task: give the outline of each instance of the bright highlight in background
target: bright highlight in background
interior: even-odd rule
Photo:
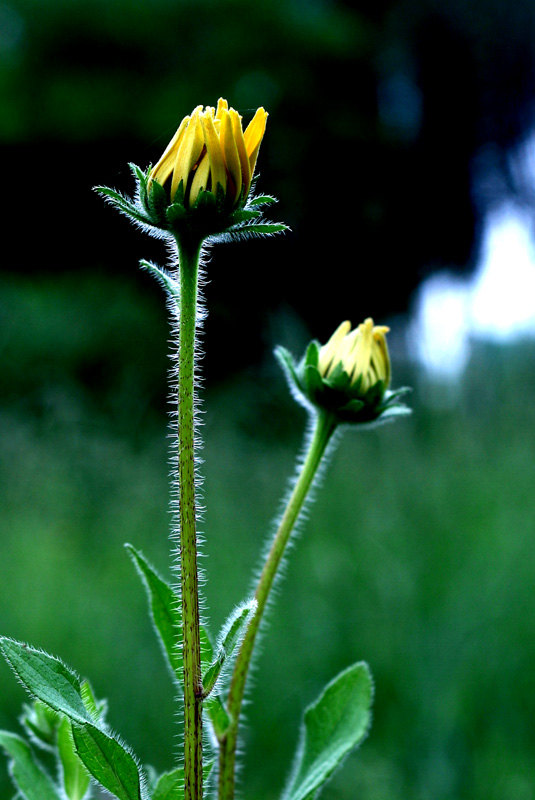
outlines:
[[[484,240],[481,264],[471,288],[470,317],[470,329],[476,336],[501,341],[535,334],[535,251],[530,230],[530,219],[527,213],[506,205],[490,217]]]
[[[512,204],[506,204],[488,215],[482,243],[480,262],[473,279],[467,280],[456,277],[446,272],[436,274],[423,282],[417,294],[415,314],[409,330],[412,346],[429,377],[444,382],[457,382],[470,358],[470,341],[477,338],[497,342],[510,342],[526,336],[535,336],[535,256],[530,215]]]

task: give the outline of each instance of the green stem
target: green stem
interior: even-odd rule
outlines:
[[[233,800],[235,789],[235,766],[239,724],[239,720],[249,668],[256,638],[267,602],[285,550],[310,488],[313,482],[329,441],[336,427],[335,418],[326,412],[319,410],[307,453],[300,472],[274,538],[257,585],[255,595],[258,605],[257,611],[248,628],[236,660],[227,701],[227,709],[232,721],[231,725],[220,745],[219,772],[219,800]]]
[[[182,618],[182,635],[184,682],[184,740],[185,800],[202,800],[203,795],[202,750],[202,687],[200,641],[199,600],[196,525],[194,429],[194,372],[199,259],[201,243],[194,243],[190,246],[177,242],[179,257],[180,300],[179,305],[178,414],[178,488],[180,535],[180,567]]]

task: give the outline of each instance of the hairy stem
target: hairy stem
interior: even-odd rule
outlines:
[[[257,585],[255,595],[258,605],[256,613],[248,628],[235,663],[227,704],[232,723],[220,745],[219,772],[219,800],[233,800],[235,792],[235,767],[240,713],[256,637],[263,618],[263,614],[285,550],[308,493],[312,485],[328,443],[336,427],[334,417],[326,412],[318,411],[315,426],[302,467],[274,538]]]
[[[195,471],[194,436],[194,373],[199,259],[201,246],[198,242],[189,247],[181,241],[178,245],[180,291],[178,381],[178,487],[180,538],[180,570],[182,617],[182,637],[184,680],[184,740],[185,800],[203,800],[202,748],[202,693],[200,637],[198,569],[197,560]]]

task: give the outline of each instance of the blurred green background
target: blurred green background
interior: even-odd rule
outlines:
[[[533,124],[533,11],[531,2],[451,3],[445,8],[428,0],[363,4],[335,1],[293,2],[82,0],[0,2],[0,141],[4,170],[4,257],[0,269],[0,632],[60,655],[110,700],[110,720],[144,761],[166,769],[178,750],[177,712],[168,676],[146,616],[144,594],[122,545],[131,541],[169,576],[166,386],[168,334],[165,304],[156,283],[135,268],[140,256],[163,262],[163,249],[121,220],[89,190],[98,182],[132,190],[126,162],[154,163],[184,114],[223,95],[246,116],[260,104],[271,113],[261,153],[259,189],[280,196],[272,217],[290,223],[293,233],[276,240],[217,248],[208,272],[203,399],[206,606],[213,632],[245,594],[301,445],[305,414],[291,401],[270,352],[277,341],[299,354],[311,335],[324,339],[341,319],[403,314],[421,277],[444,263],[467,272],[476,258],[484,214],[506,195],[526,203],[526,189],[506,157]],[[377,684],[371,737],[330,784],[325,799],[530,800],[535,797],[533,668],[535,664],[534,547],[535,495],[533,491],[535,345],[530,341],[508,346],[477,346],[453,403],[431,406],[428,379],[400,348],[394,347],[394,383],[414,385],[412,418],[372,432],[346,434],[328,469],[279,591],[259,658],[248,712],[243,796],[256,800],[277,798],[288,772],[302,710],[336,672],[358,659],[368,660]],[[0,663],[0,727],[14,730],[24,694],[7,668]],[[5,762],[0,762],[0,797],[11,797]]]

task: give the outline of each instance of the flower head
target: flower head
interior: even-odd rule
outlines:
[[[351,322],[347,321],[340,324],[327,343],[319,350],[318,369],[322,377],[327,378],[333,374],[337,366],[349,376],[351,388],[358,383],[359,393],[365,395],[367,391],[379,381],[383,383],[385,389],[389,387],[391,373],[389,353],[385,336],[389,331],[388,326],[374,326],[372,318],[368,318],[351,332]]]
[[[197,106],[190,116],[185,117],[157,164],[149,173],[148,191],[154,180],[163,186],[169,185],[170,201],[174,201],[179,187],[182,182],[184,194],[184,205],[189,208],[194,204],[202,191],[210,191],[215,194],[220,186],[231,208],[248,196],[260,146],[266,128],[267,112],[262,108],[258,109],[244,132],[242,126],[242,117],[233,108],[229,108],[226,100],[220,97],[217,108]]]
[[[371,317],[352,330],[350,321],[342,322],[325,345],[321,346],[316,340],[311,342],[303,359],[297,365],[289,352],[280,347],[276,352],[296,399],[310,409],[319,408],[330,413],[337,422],[355,422],[366,423],[385,420],[396,415],[409,413],[408,409],[396,401],[407,389],[389,391],[391,375],[390,360],[386,338],[389,328],[385,326],[375,326]]]
[[[270,195],[252,196],[251,187],[258,154],[266,128],[267,112],[260,107],[244,132],[241,117],[222,97],[215,108],[198,106],[190,115],[185,117],[156,165],[144,171],[134,164],[130,165],[137,182],[137,190],[134,198],[129,198],[110,188],[101,186],[95,188],[115,207],[156,237],[171,235],[177,241],[213,242],[273,234],[286,231],[288,226],[264,220],[262,207],[277,201]]]

